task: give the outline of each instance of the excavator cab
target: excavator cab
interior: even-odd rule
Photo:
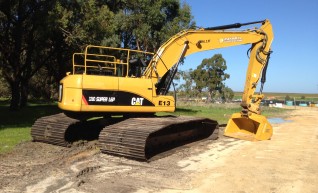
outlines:
[[[248,117],[244,116],[240,113],[234,113],[228,123],[225,129],[224,134],[226,136],[245,140],[252,141],[266,140],[270,139],[273,133],[273,130],[271,125],[268,121],[265,116],[260,115],[256,114],[252,114]]]

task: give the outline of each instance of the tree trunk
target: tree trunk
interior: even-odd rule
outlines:
[[[20,108],[26,107],[28,99],[29,90],[28,83],[27,81],[23,81],[25,82],[21,82],[21,86],[20,91],[21,95],[19,96],[21,96],[20,101]]]
[[[10,84],[11,90],[11,95],[10,110],[19,110],[20,105],[20,101],[21,97],[20,94],[20,90],[19,85],[20,87],[19,81],[15,81]]]

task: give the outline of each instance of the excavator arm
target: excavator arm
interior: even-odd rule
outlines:
[[[152,79],[157,82],[157,94],[166,94],[169,88],[178,66],[183,57],[187,56],[193,53],[222,48],[247,44],[251,44],[250,53],[250,58],[246,75],[245,85],[241,105],[243,110],[239,113],[235,113],[229,121],[225,130],[225,135],[237,138],[251,140],[264,140],[269,139],[272,135],[272,127],[265,117],[261,115],[260,107],[260,103],[264,96],[262,92],[263,85],[265,81],[265,76],[269,58],[271,52],[270,47],[274,37],[271,24],[268,19],[263,21],[246,23],[244,24],[237,24],[194,30],[188,30],[182,31],[171,38],[160,47],[153,57],[144,73],[144,77]],[[237,28],[246,25],[256,24],[257,23],[263,23],[259,28],[249,29],[238,31],[230,31],[225,29]],[[261,78],[262,76],[262,84],[260,94],[255,94],[255,90]]]

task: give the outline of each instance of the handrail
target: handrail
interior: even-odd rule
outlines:
[[[78,65],[79,67],[83,65],[75,64],[75,56],[78,55],[84,55],[84,53],[74,53],[72,58],[73,72],[72,74],[75,74],[75,69]]]
[[[153,56],[155,54],[151,52],[147,52],[139,50],[134,50],[122,48],[118,48],[102,46],[88,45],[83,53],[73,53],[73,74],[76,74],[78,68],[84,69],[83,74],[87,74],[89,68],[97,69],[106,69],[114,71],[110,73],[116,75],[119,67],[122,69],[126,68],[125,73],[121,74],[123,76],[128,76],[129,63],[129,59],[135,55],[144,54]],[[126,66],[127,67],[123,67],[123,65]],[[83,57],[79,58],[76,57]]]

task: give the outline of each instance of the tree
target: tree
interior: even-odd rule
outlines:
[[[131,0],[129,1],[120,1],[116,3],[109,1],[109,5],[115,14],[115,20],[117,25],[117,34],[120,34],[121,45],[126,48],[136,49],[146,51],[155,52],[160,46],[164,42],[173,35],[181,30],[194,27],[195,23],[192,21],[192,17],[190,7],[185,3],[181,6],[179,0]]]
[[[52,65],[46,65],[46,70],[41,72],[47,72],[48,76],[52,76],[55,81],[51,82],[57,84],[64,77],[66,72],[72,68],[71,64],[72,54],[76,52],[82,52],[87,45],[97,45],[118,47],[120,44],[119,34],[116,34],[115,16],[114,14],[103,1],[93,0],[79,1],[57,0],[53,8],[49,13],[50,21],[47,25],[49,28],[49,34],[52,34],[51,42],[54,47],[59,48],[56,52],[54,58],[50,63]]]
[[[106,4],[96,0],[78,1],[58,0],[54,7],[50,12],[50,16],[54,24],[54,31],[61,33],[62,32],[64,38],[64,42],[71,48],[77,50],[82,50],[85,46],[90,44],[95,45],[111,46],[118,47],[120,44],[119,36],[116,33],[116,27],[114,18],[115,14],[110,10]]]
[[[196,86],[195,85],[196,90],[200,93],[205,90],[209,93],[209,98],[211,101],[215,99],[216,94],[218,93],[222,95],[226,87],[225,86],[224,81],[230,77],[230,75],[224,72],[227,68],[225,59],[223,58],[221,54],[216,54],[212,57],[207,59],[203,59],[200,65],[191,73],[191,77],[194,81]]]
[[[194,80],[191,77],[191,73],[192,75],[193,71],[194,70],[190,69],[187,71],[179,71],[180,77],[184,82],[184,83],[180,85],[181,96],[186,96],[187,98],[196,97],[198,93],[196,91],[194,88],[195,86]]]
[[[285,100],[285,101],[289,101],[293,99],[288,95],[286,95]]]
[[[232,89],[226,86],[223,90],[222,95],[222,100],[225,102],[231,101],[234,97],[234,93]]]
[[[29,80],[45,63],[51,56],[52,52],[54,52],[48,44],[49,43],[45,34],[46,30],[45,28],[48,18],[47,13],[52,7],[52,1],[42,1],[21,0],[17,1],[2,1],[0,5],[0,28],[1,32],[0,37],[1,37],[0,46],[1,53],[0,58],[0,68],[3,76],[9,85],[11,93],[11,101],[10,108],[15,110],[26,105],[28,93]]]

